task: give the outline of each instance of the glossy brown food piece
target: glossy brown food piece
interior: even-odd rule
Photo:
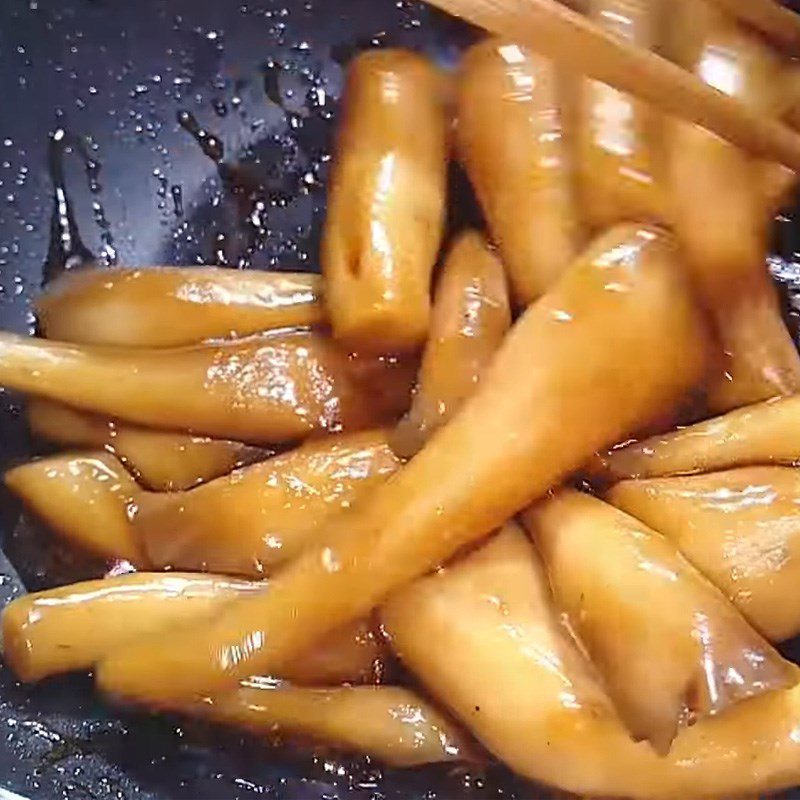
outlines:
[[[141,572],[65,586],[22,596],[6,606],[2,617],[3,659],[21,681],[32,682],[58,673],[89,670],[101,659],[127,643],[180,622],[204,619],[235,597],[263,591],[267,585],[219,576],[184,573],[149,573]],[[302,684],[318,684],[371,681],[378,677],[384,653],[383,643],[368,623],[360,620],[334,632],[312,650],[301,653],[282,676]]]
[[[412,366],[389,359],[354,358],[320,333],[282,332],[248,339],[171,349],[112,348],[56,342],[0,333],[0,385],[134,423],[256,443],[286,442],[304,437],[317,430],[337,431],[341,428],[369,427],[407,407]]]
[[[343,112],[334,162],[322,248],[322,263],[327,311],[336,337],[361,350],[388,352],[417,348],[425,339],[429,323],[431,274],[440,245],[444,225],[447,149],[446,83],[442,74],[426,58],[407,51],[390,49],[363,53],[353,60],[348,70]]]
[[[646,219],[673,224],[675,213],[669,198],[663,142],[664,134],[663,116],[654,107],[599,81],[584,80],[580,90],[577,136],[578,148],[579,187],[584,215],[593,226],[600,226],[626,219]],[[665,8],[663,0],[587,0],[585,11],[593,21],[608,31],[640,47],[657,51],[663,43]],[[756,191],[761,191],[770,213],[790,200],[797,178],[793,171],[776,163],[760,162]],[[779,100],[774,112],[780,116],[788,115],[794,107],[791,72],[785,69],[785,87],[771,90],[771,95]],[[674,19],[675,6],[670,2],[666,7],[670,22]],[[679,43],[672,53],[680,58]]]
[[[156,430],[111,420],[42,399],[32,398],[25,404],[30,431],[37,437],[63,445],[84,447],[93,449],[104,448],[117,457],[135,477],[140,484],[155,491],[176,491],[189,488],[230,472],[236,468],[268,456],[269,451],[233,441],[194,436],[186,433]]]
[[[645,478],[716,471],[740,466],[774,464],[792,465],[800,461],[800,396],[774,399],[732,411],[724,415],[622,447],[609,452],[601,458],[597,468],[613,479]]]
[[[165,628],[179,621],[207,617],[213,609],[241,594],[261,590],[259,584],[218,576],[175,573],[167,574],[141,572],[64,586],[22,596],[11,602],[4,610],[2,616],[3,659],[19,679],[29,683],[57,673],[91,669],[97,661],[124,643]]]
[[[141,491],[124,467],[110,453],[95,453],[58,455],[33,461],[7,471],[4,477],[5,485],[22,500],[26,507],[69,543],[103,558],[126,560],[137,566],[145,566],[147,562],[140,540],[130,525],[137,509],[137,497]]]
[[[579,109],[577,134],[580,189],[583,211],[592,226],[602,226],[625,219],[664,220],[666,207],[663,154],[660,148],[662,140],[662,119],[660,113],[650,105],[599,81],[582,78],[579,85]],[[587,11],[588,17],[606,30],[640,47],[652,50],[659,44],[663,7],[662,0],[589,0]]]
[[[439,278],[434,301],[430,333],[423,355],[415,393],[410,410],[394,432],[391,443],[395,452],[405,459],[413,456],[436,430],[448,421],[466,398],[474,392],[478,381],[500,345],[511,324],[511,316],[506,280],[502,265],[480,234],[473,230],[460,235],[451,248]]]
[[[680,275],[671,238],[655,229],[624,225],[603,236],[567,273],[551,293],[525,313],[506,338],[474,395],[407,465],[350,513],[337,517],[318,534],[318,541],[276,577],[268,594],[229,605],[208,626],[187,625],[120,651],[100,666],[99,681],[108,693],[146,701],[231,688],[249,674],[269,672],[332,628],[364,615],[396,588],[446,561],[461,547],[482,537],[581,465],[601,443],[616,440],[674,402],[701,379],[705,366],[703,330]]]
[[[556,605],[564,613],[602,676],[609,695],[635,739],[648,739],[659,752],[667,753],[679,728],[723,711],[742,700],[789,685],[794,679],[793,672],[772,646],[753,629],[726,597],[681,556],[673,543],[635,519],[596,498],[573,491],[565,491],[525,512],[523,517],[547,569]]]
[[[135,528],[152,563],[159,568],[197,569],[254,576],[267,574],[294,559],[307,544],[314,540],[319,530],[329,518],[364,498],[399,468],[400,463],[387,444],[386,431],[378,430],[330,437],[307,443],[297,449],[234,472],[190,491],[163,495],[149,493],[139,498]]]
[[[262,678],[251,678],[242,682],[236,691],[217,697],[186,701],[172,709],[189,715],[245,729],[251,733],[270,738],[299,736],[352,753],[365,754],[384,763],[398,767],[410,767],[430,763],[469,760],[471,746],[459,729],[430,704],[408,689],[394,686],[370,686],[329,688],[300,688]]]
[[[516,524],[510,524],[490,542],[458,562],[395,593],[382,608],[381,619],[396,653],[423,685],[459,719],[491,753],[523,776],[579,793],[614,796],[609,780],[622,787],[630,781],[629,768],[616,775],[613,762],[603,763],[609,749],[602,746],[602,737],[609,729],[629,752],[651,750],[647,744],[635,745],[615,717],[611,703],[594,679],[591,669],[556,618],[544,571],[533,547]],[[590,730],[580,730],[586,718]]]
[[[635,743],[619,720],[592,671],[559,622],[553,608],[546,577],[533,549],[520,532],[508,531],[459,562],[396,593],[382,611],[382,618],[396,651],[427,688],[457,716],[492,753],[524,777],[583,796],[647,798],[731,797],[795,786],[800,779],[800,744],[796,733],[800,718],[800,687],[767,693],[679,732],[668,755],[660,757],[647,742]]]
[[[765,264],[771,214],[759,189],[759,162],[702,128],[674,119],[667,127],[669,175],[676,230],[686,252],[686,262],[701,298],[713,319],[724,355],[724,375],[711,386],[709,400],[712,409],[722,411],[779,395],[790,394],[800,388],[800,360],[780,314],[777,296]],[[677,9],[676,60],[719,91],[734,95],[760,114],[773,115],[778,104],[777,93],[782,85],[782,64],[762,41],[701,2],[682,2]]]
[[[704,475],[621,482],[608,493],[610,501],[671,539],[685,556],[731,599],[756,628],[773,641],[782,641],[800,632],[800,594],[797,589],[800,577],[800,474],[796,469],[781,467],[751,467]]]
[[[578,206],[573,190],[574,167],[564,137],[564,113],[558,94],[561,76],[550,61],[511,41],[490,38],[470,48],[463,57],[457,84],[457,149],[479,199],[508,274],[516,302],[524,306],[541,296],[564,272],[578,253],[580,235]]]
[[[96,268],[67,272],[49,285],[35,304],[42,335],[57,340],[94,344],[145,347],[173,347],[213,339],[245,336],[277,328],[314,325],[324,321],[320,276],[311,274],[246,270],[212,267],[158,267],[145,269]]]

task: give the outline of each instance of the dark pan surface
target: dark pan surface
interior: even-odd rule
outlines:
[[[67,191],[73,217],[54,231],[72,235],[71,257],[129,265],[223,263],[259,268],[316,269],[331,133],[342,83],[342,65],[351,53],[371,44],[410,45],[449,65],[475,33],[457,23],[406,0],[311,0],[304,2],[177,0],[0,0],[0,329],[33,330],[30,302],[45,277],[63,267],[63,254],[52,248],[54,181]],[[396,798],[423,799],[538,798],[546,795],[498,770],[483,774],[437,768],[406,772],[382,770],[365,760],[337,761],[266,750],[259,743],[165,719],[120,715],[98,702],[87,679],[56,680],[33,689],[23,687],[0,665],[0,800],[7,789],[31,799],[108,800],[230,800],[261,797],[289,800]],[[0,498],[0,606],[18,592],[72,579],[92,565],[73,563],[53,549],[50,537],[18,520],[18,507],[4,494]],[[0,390],[0,468],[31,454],[17,399]],[[784,284],[800,292],[800,271],[792,262],[800,237],[789,217],[778,225],[776,270]],[[73,153],[52,144],[51,134],[61,128]]]

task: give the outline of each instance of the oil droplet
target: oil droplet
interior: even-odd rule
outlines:
[[[181,185],[173,185],[170,189],[171,197],[172,197],[174,213],[176,217],[182,217],[184,213],[182,189]]]
[[[205,129],[201,127],[194,115],[189,110],[180,110],[177,115],[178,124],[192,136],[198,144],[204,154],[215,162],[220,163],[224,157],[224,148],[222,142],[215,136],[208,133]]]
[[[73,138],[63,128],[59,128],[51,134],[48,147],[48,165],[54,193],[54,205],[51,219],[50,240],[43,272],[43,284],[45,285],[65,271],[84,266],[95,261],[95,257],[82,241],[75,219],[71,202],[66,186],[64,167],[64,158],[68,149],[72,150]]]

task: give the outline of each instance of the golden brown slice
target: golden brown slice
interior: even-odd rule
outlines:
[[[800,721],[800,687],[767,693],[679,732],[668,755],[661,757],[645,742],[635,743],[618,719],[589,666],[559,623],[552,606],[546,577],[533,549],[520,532],[511,530],[447,569],[419,581],[393,596],[383,610],[382,619],[394,646],[407,665],[440,701],[444,702],[494,755],[525,777],[583,796],[649,798],[728,797],[755,794],[795,785],[800,779],[800,743],[796,732]]]
[[[761,117],[741,105],[734,99],[716,91],[664,58],[618,39],[567,6],[580,4],[581,0],[564,4],[556,0],[429,0],[431,4],[493,34],[514,39],[566,67],[631,93],[671,114],[703,126],[747,151],[772,161],[778,161],[800,171],[800,138],[780,123]],[[741,5],[743,0],[727,0]]]
[[[19,679],[29,683],[57,673],[91,669],[98,660],[124,643],[165,628],[178,621],[207,617],[213,609],[241,594],[262,590],[263,586],[256,583],[217,576],[174,573],[170,574],[140,572],[64,586],[19,597],[3,609],[2,620],[3,659]]]
[[[413,456],[436,430],[448,421],[466,398],[472,394],[480,377],[500,345],[511,324],[509,301],[503,266],[478,232],[469,231],[460,235],[450,250],[437,285],[433,308],[430,333],[423,355],[411,409],[399,424],[392,437],[391,446],[397,454],[405,458]]]
[[[644,478],[715,471],[734,467],[763,464],[794,464],[800,461],[800,396],[774,399],[732,411],[727,414],[613,450],[602,456],[598,467],[613,479]]]
[[[508,272],[516,303],[524,306],[541,296],[563,273],[579,251],[579,215],[573,189],[573,165],[564,138],[564,119],[558,95],[559,75],[552,62],[511,41],[492,38],[471,47],[463,57],[457,87],[457,147],[475,189]]]
[[[443,233],[446,185],[447,140],[446,87],[444,76],[426,58],[407,51],[389,49],[364,53],[353,60],[348,70],[343,115],[334,162],[322,248],[325,301],[335,336],[362,350],[385,352],[413,349],[424,342],[428,330],[430,307],[430,281]]]
[[[599,81],[585,80],[582,85],[579,107],[578,147],[579,187],[585,216],[595,227],[631,217],[674,223],[674,210],[668,197],[664,154],[662,145],[663,131],[662,116],[654,107]],[[591,19],[606,30],[644,48],[655,49],[663,43],[660,35],[664,9],[662,0],[588,0],[586,11]],[[759,162],[757,181],[769,211],[777,210],[789,200],[797,178],[792,170],[777,163]],[[770,91],[777,103],[775,114],[788,117],[795,107],[794,77],[788,68],[781,74],[782,86]]]
[[[583,79],[580,83],[579,113],[577,135],[580,190],[584,214],[593,225],[599,227],[624,219],[664,220],[666,207],[663,154],[660,150],[662,131],[661,115],[652,107],[608,85],[595,80]],[[589,0],[587,11],[589,18],[606,30],[638,46],[652,50],[658,45],[663,11],[661,0]]]
[[[565,491],[527,511],[523,517],[548,570],[556,606],[563,611],[603,678],[606,689],[635,739],[648,739],[659,752],[667,752],[679,728],[723,711],[742,700],[789,685],[795,677],[782,657],[752,628],[725,596],[680,555],[674,544],[635,519],[596,498],[573,491]]]
[[[610,702],[594,679],[592,671],[557,620],[553,610],[546,576],[533,548],[517,525],[510,523],[496,538],[457,563],[394,594],[382,608],[381,618],[392,646],[405,664],[437,699],[445,704],[491,753],[523,776],[573,791],[612,795],[607,779],[623,785],[637,777],[627,770],[615,775],[613,762],[603,763],[609,752],[596,732],[616,731],[617,737],[630,752],[650,750],[648,744],[635,745],[616,719]],[[582,752],[594,732],[596,751]],[[581,730],[584,719],[588,720],[589,730]]]
[[[760,190],[760,164],[741,151],[703,129],[675,119],[668,124],[667,141],[670,186],[676,229],[685,249],[688,266],[700,296],[713,319],[724,355],[724,375],[711,386],[709,401],[711,408],[721,411],[772,397],[791,393],[800,388],[800,360],[781,317],[776,293],[765,264],[770,214]],[[677,9],[679,35],[676,39],[676,60],[719,91],[735,96],[761,114],[775,114],[783,75],[780,61],[763,42],[702,2],[682,2]]]
[[[670,538],[688,559],[731,599],[752,624],[771,640],[782,641],[800,632],[800,596],[797,589],[800,572],[800,472],[784,467],[752,467],[705,475],[621,482],[608,493],[608,500]]]
[[[91,669],[98,661],[125,644],[182,621],[206,619],[214,611],[237,596],[264,591],[267,584],[244,581],[217,576],[182,573],[136,573],[64,586],[20,597],[4,608],[2,619],[3,658],[19,679],[30,683],[54,674]],[[383,644],[366,622],[355,622],[333,633],[311,651],[300,654],[283,676],[299,683],[322,684],[349,681],[358,682],[376,679],[383,655]]]
[[[132,473],[140,484],[155,491],[176,491],[189,488],[230,472],[236,468],[268,456],[269,451],[233,441],[194,436],[190,434],[149,429],[100,417],[46,400],[31,398],[26,405],[29,428],[35,436],[63,445],[87,447],[93,449],[104,448],[114,454]]]
[[[171,349],[116,348],[69,344],[0,333],[0,385],[105,415],[148,426],[175,429],[257,443],[283,442],[304,437],[316,430],[367,427],[407,408],[412,365],[390,359],[355,358],[321,334],[291,331],[234,341]]]
[[[251,673],[271,672],[326,631],[365,614],[399,586],[441,564],[463,546],[480,538],[578,468],[597,447],[643,425],[702,379],[705,363],[703,331],[677,266],[672,240],[657,229],[622,225],[597,241],[549,294],[525,313],[505,340],[473,396],[409,463],[350,513],[335,518],[318,534],[318,541],[278,575],[266,595],[230,604],[209,625],[183,627],[122,650],[100,666],[99,683],[109,693],[146,700],[229,689]]]
[[[132,529],[131,522],[137,511],[137,499],[141,491],[124,467],[109,453],[97,453],[58,455],[33,461],[7,471],[4,477],[5,485],[21,499],[27,508],[67,541],[84,550],[107,559],[124,559],[139,567],[148,564],[140,539]]]
[[[152,563],[159,568],[198,569],[255,576],[270,572],[294,559],[307,544],[312,541],[328,519],[372,492],[399,468],[400,463],[387,444],[386,431],[379,430],[338,436],[310,442],[297,449],[234,472],[190,491],[164,495],[148,493],[139,498],[135,529]]]
[[[242,682],[234,692],[217,697],[192,700],[177,705],[173,710],[216,722],[225,723],[268,738],[299,736],[349,752],[368,755],[395,767],[408,767],[431,763],[470,759],[471,745],[459,729],[430,704],[408,689],[391,686],[344,687],[327,689],[295,687],[263,678],[251,678]]]
[[[207,339],[237,337],[277,328],[313,325],[325,321],[321,297],[321,280],[318,275],[208,267],[192,268],[158,267],[145,269],[96,268],[67,272],[49,285],[35,303],[42,334],[51,339],[73,342],[146,347],[171,347],[195,343]]]
[[[296,450],[235,472],[189,492],[159,494],[141,490],[113,456],[106,452],[54,456],[17,467],[6,474],[6,484],[41,518],[69,541],[104,557],[125,559],[137,564],[259,577],[296,557],[330,516],[339,512],[385,481],[400,465],[387,443],[385,430],[335,436],[306,444]]]

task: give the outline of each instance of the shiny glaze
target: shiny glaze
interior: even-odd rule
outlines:
[[[177,704],[174,710],[193,716],[238,727],[268,738],[300,736],[350,752],[364,754],[390,765],[409,767],[429,763],[463,760],[470,757],[470,745],[457,727],[427,702],[408,689],[394,686],[321,688],[299,688],[261,678],[244,680],[234,692],[214,698],[204,698]]]
[[[613,479],[658,477],[662,476],[716,471],[735,467],[760,464],[779,464],[790,465],[800,461],[800,396],[790,396],[771,400],[734,410],[724,415],[615,449],[602,456],[597,466],[600,471]]]
[[[699,381],[705,368],[703,329],[684,286],[670,237],[653,229],[624,225],[601,238],[570,270],[546,298],[530,307],[509,333],[473,396],[412,460],[348,514],[337,516],[318,533],[318,542],[278,574],[267,594],[230,604],[208,625],[188,625],[166,637],[155,636],[116,654],[99,666],[98,681],[108,692],[144,701],[231,688],[252,673],[267,672],[332,628],[362,616],[399,586],[443,563],[463,546],[480,538],[580,466],[601,443],[617,440],[626,432],[639,427]]]
[[[216,608],[240,594],[264,589],[259,584],[218,576],[173,573],[169,574],[140,572],[65,586],[25,595],[11,602],[4,610],[2,616],[3,659],[19,679],[30,682],[58,673],[89,669],[101,658],[123,644],[182,621],[207,616]]]
[[[579,109],[577,134],[580,187],[583,213],[594,226],[601,226],[627,219],[663,220],[666,203],[664,193],[661,116],[650,106],[612,87],[594,80],[579,79]],[[589,18],[604,29],[641,47],[653,50],[657,45],[662,13],[662,0],[589,0],[587,11]]]
[[[470,48],[462,59],[457,85],[457,149],[483,208],[492,235],[506,267],[516,302],[523,307],[542,295],[568,267],[580,246],[579,213],[572,186],[574,168],[564,138],[564,112],[557,94],[562,77],[550,61],[512,42],[491,38]]]
[[[266,590],[267,584],[240,580],[219,576],[188,573],[152,573],[140,572],[80,583],[22,596],[4,608],[2,619],[3,659],[21,681],[32,682],[62,672],[89,670],[100,660],[129,642],[192,620],[206,619],[236,597]],[[373,681],[380,676],[386,648],[368,621],[356,621],[334,631],[278,671],[281,676],[300,684],[317,685]]]
[[[148,347],[171,347],[190,344],[213,338],[239,337],[272,329],[316,324],[325,321],[321,297],[321,279],[316,274],[268,272],[211,267],[190,268],[159,267],[144,269],[87,269],[66,273],[50,284],[35,304],[42,335],[57,340],[83,343]]]
[[[115,348],[54,342],[0,332],[0,385],[138,424],[258,443],[283,442],[305,437],[316,430],[367,427],[402,410],[407,403],[412,375],[409,365],[391,360],[352,357],[323,334],[300,331],[280,331],[247,339],[170,349]]]
[[[388,446],[385,430],[335,436],[307,443],[297,449],[234,472],[188,492],[143,495],[139,498],[135,532],[153,564],[160,568],[196,569],[255,576],[268,574],[297,556],[329,518],[364,498],[399,468],[400,463]]]
[[[596,81],[587,80],[581,83],[577,135],[578,149],[579,185],[583,213],[593,225],[599,226],[623,219],[647,219],[674,225],[675,211],[669,197],[663,142],[664,128],[661,116],[649,106],[614,88]],[[658,49],[663,43],[659,31],[664,12],[663,0],[588,0],[586,11],[592,20],[612,33],[648,49]],[[755,193],[761,193],[770,214],[789,201],[796,182],[796,173],[776,163],[760,163],[757,168]],[[796,110],[794,83],[797,79],[787,65],[775,77],[779,87],[769,86],[769,96],[776,102],[769,111],[775,115],[790,117]],[[680,58],[680,49],[673,48],[673,57]]]
[[[342,119],[332,173],[322,248],[322,267],[327,308],[335,336],[362,350],[389,352],[412,349],[423,343],[428,329],[430,308],[430,280],[443,233],[445,205],[447,146],[446,85],[443,75],[426,59],[408,51],[384,50],[364,52],[353,60],[348,70]]]
[[[724,356],[721,377],[710,387],[710,408],[720,411],[796,391],[800,386],[800,360],[781,316],[775,290],[765,265],[770,215],[759,189],[759,165],[740,150],[699,127],[673,119],[667,125],[668,177],[675,219],[675,229],[686,251],[686,260],[701,299],[712,316]],[[703,3],[682,1],[677,9],[673,48],[676,61],[715,88],[742,100],[758,113],[774,115],[778,104],[777,93],[783,85],[782,65],[763,42]]]
[[[635,743],[622,725],[589,666],[571,640],[553,610],[546,577],[534,550],[519,531],[507,531],[458,563],[397,593],[383,609],[382,621],[404,663],[424,682],[428,689],[464,723],[490,751],[522,776],[583,796],[655,798],[727,797],[793,786],[800,780],[800,687],[771,692],[686,728],[677,736],[668,755],[661,757],[645,742]]]
[[[105,449],[117,457],[144,487],[157,491],[176,491],[189,488],[230,472],[236,468],[267,456],[269,451],[232,441],[200,437],[184,433],[155,430],[111,420],[80,411],[46,400],[31,398],[25,403],[30,432],[37,437],[62,445]]]
[[[740,701],[794,683],[793,669],[748,623],[726,597],[681,556],[673,543],[637,520],[592,496],[565,490],[522,515],[546,567],[557,608],[563,611],[603,678],[606,689],[635,739],[648,739],[659,752],[666,753],[679,729],[705,716],[721,713]]]
[[[100,452],[84,454],[61,454],[29,462],[5,472],[4,484],[22,500],[28,510],[47,523],[50,528],[74,546],[104,558],[125,560],[143,567],[147,561],[139,539],[131,528],[131,522],[137,511],[136,499],[140,491],[134,480],[120,463],[111,454]]]
[[[412,457],[436,430],[448,421],[466,398],[473,393],[483,371],[487,367],[511,325],[511,316],[507,286],[502,264],[488,246],[482,235],[473,230],[460,235],[451,247],[439,277],[433,304],[430,334],[424,350],[412,406],[393,434],[391,443],[394,451],[404,458]]]
[[[800,473],[795,469],[784,467],[750,467],[705,475],[621,482],[607,494],[610,501],[671,539],[686,557],[733,601],[752,624],[774,642],[786,639],[800,632],[800,599],[797,588],[800,575]]]

